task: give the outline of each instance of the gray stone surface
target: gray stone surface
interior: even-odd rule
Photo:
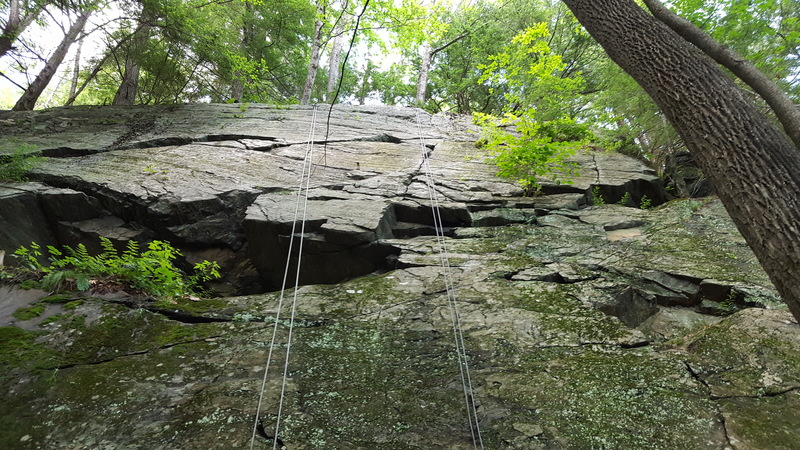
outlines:
[[[666,200],[656,175],[636,160],[596,150],[577,156],[581,173],[573,185],[545,186],[546,196],[527,198],[516,185],[499,179],[474,146],[468,125],[457,118],[420,114],[426,147],[421,146],[416,131],[417,112],[408,108],[335,108],[326,147],[318,130],[306,212],[302,262],[280,436],[288,449],[371,448],[472,448],[454,349],[451,302],[454,297],[469,362],[483,440],[487,448],[793,448],[798,440],[800,331],[717,199],[672,201],[647,211],[613,204],[627,192],[637,201],[646,194],[656,205]],[[280,294],[294,217],[303,164],[312,109],[225,105],[187,105],[174,107],[76,108],[27,113],[0,113],[0,133],[34,144],[51,156],[33,173],[36,183],[3,185],[0,191],[1,249],[9,252],[32,239],[70,245],[103,234],[116,239],[166,239],[182,249],[189,262],[218,259],[227,277],[217,299],[140,299],[116,292],[49,298],[40,316],[22,321],[12,313],[42,296],[2,286],[0,357],[0,387],[5,403],[0,415],[0,448],[228,449],[249,447],[271,336],[278,331],[260,415],[269,433],[275,422],[294,290]],[[432,175],[445,236],[435,237],[427,173]],[[596,185],[608,204],[588,207]],[[271,442],[256,436],[255,448],[272,448]]]

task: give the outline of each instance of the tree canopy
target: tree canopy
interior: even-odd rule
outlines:
[[[354,103],[418,104],[433,112],[479,113],[500,117],[543,117],[548,109],[590,127],[608,145],[652,163],[656,168],[669,167],[670,157],[684,148],[680,138],[639,85],[613,63],[562,2],[551,0],[372,0],[365,9],[365,0],[82,0],[78,1],[0,0],[0,107],[37,108],[75,104],[157,104],[209,101],[263,102],[267,103],[330,102],[341,81],[338,101]],[[800,93],[800,7],[794,0],[674,0],[663,5],[748,60],[795,103]],[[524,49],[526,32],[537,26],[546,28],[547,38],[528,41],[548,48],[543,60],[561,62],[548,68],[550,81],[537,78],[519,61],[542,54]],[[55,71],[47,83],[33,84],[47,62]],[[73,26],[88,10],[92,14],[73,40],[68,39]],[[759,95],[751,95],[767,114],[773,114]],[[342,56],[352,43],[352,54],[344,68]],[[569,89],[555,80],[571,80]],[[56,58],[60,45],[65,57]],[[18,102],[26,92],[29,99]]]
[[[136,74],[136,91],[128,101],[139,105],[204,101],[229,101],[283,103],[330,101],[332,88],[343,77],[341,101],[423,105],[429,110],[501,115],[516,107],[507,95],[526,80],[501,80],[502,76],[485,77],[484,67],[497,62],[529,28],[544,23],[548,31],[547,46],[565,65],[553,71],[553,77],[582,78],[583,88],[570,101],[569,109],[579,109],[581,121],[592,119],[615,132],[619,141],[632,144],[632,152],[654,159],[661,148],[674,145],[675,134],[665,129],[656,109],[639,88],[610,61],[562,2],[550,0],[481,0],[462,3],[456,0],[372,0],[366,9],[364,0],[103,0],[91,1],[0,0],[0,69],[4,86],[3,107],[13,106],[57,48],[61,39],[84,10],[92,9],[92,17],[73,42],[38,108],[66,104],[107,104],[119,102],[120,87]],[[665,5],[754,63],[795,100],[800,93],[800,6],[793,0],[676,0]],[[342,54],[353,42],[353,56],[343,68]],[[354,33],[355,20],[363,11],[359,31]]]

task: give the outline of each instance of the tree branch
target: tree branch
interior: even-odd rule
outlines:
[[[786,133],[800,150],[800,108],[771,80],[750,62],[733,50],[719,43],[694,24],[672,12],[657,0],[644,0],[645,4],[654,17],[669,27],[683,38],[694,45],[718,63],[725,67],[749,86],[760,96],[764,99],[776,115]]]

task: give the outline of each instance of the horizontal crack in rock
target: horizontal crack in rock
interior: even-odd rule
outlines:
[[[126,353],[109,358],[89,362],[65,364],[51,367],[42,370],[62,370],[77,367],[98,365],[114,361],[121,358],[136,356],[147,354],[155,350],[160,350],[182,345],[205,341],[209,339],[214,339],[222,337],[222,335],[216,335],[212,336],[206,336],[202,338],[170,343],[154,348]]]

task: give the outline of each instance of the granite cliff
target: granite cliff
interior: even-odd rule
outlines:
[[[800,331],[719,202],[713,198],[670,200],[656,173],[634,158],[592,149],[575,156],[580,169],[572,184],[543,183],[543,196],[525,198],[515,184],[496,178],[475,144],[475,129],[458,117],[432,116],[413,109],[336,107],[327,121],[327,108],[318,108],[304,251],[281,437],[287,448],[472,448],[456,362],[441,258],[436,245],[425,166],[427,159],[436,188],[484,444],[489,448],[794,448],[800,435]],[[293,219],[295,198],[314,115],[313,108],[222,105],[187,105],[163,107],[78,107],[35,112],[0,112],[1,152],[24,144],[46,156],[27,182],[0,184],[0,249],[9,254],[21,244],[95,244],[99,235],[114,241],[164,239],[181,249],[188,263],[208,258],[220,262],[225,278],[213,286],[222,296],[207,300],[154,301],[114,292],[64,296],[0,285],[0,390],[6,400],[0,419],[0,447],[9,448],[209,449],[249,447]],[[262,416],[268,429],[276,414],[280,379],[270,376]],[[40,314],[22,321],[12,313],[32,305],[44,306]],[[288,328],[280,322],[275,365],[286,347]],[[258,436],[257,449],[273,444]],[[644,197],[653,208],[638,209]]]

